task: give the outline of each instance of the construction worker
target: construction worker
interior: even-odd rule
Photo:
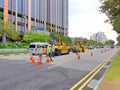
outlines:
[[[55,47],[56,46],[52,45],[52,55],[54,58],[55,51]]]
[[[38,50],[39,57],[40,59],[41,64],[42,62],[42,55],[43,51],[42,46],[40,43]]]
[[[47,48],[47,54],[49,57],[51,61],[53,61],[52,58],[52,49],[50,45],[48,45]]]
[[[78,46],[76,46],[76,55],[78,55]]]

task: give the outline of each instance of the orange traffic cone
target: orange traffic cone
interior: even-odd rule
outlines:
[[[40,60],[40,58],[38,58],[37,66],[43,65],[42,64]]]
[[[93,53],[91,51],[90,55],[93,56]]]
[[[35,61],[32,54],[31,53],[30,59],[31,63],[34,63]]]
[[[34,57],[31,62],[31,63],[35,63]]]
[[[49,64],[50,63],[50,59],[48,57],[46,60],[46,64]]]
[[[32,61],[33,55],[31,53],[30,60],[31,61]]]
[[[80,59],[80,55],[79,53],[77,57],[78,59],[79,61]]]

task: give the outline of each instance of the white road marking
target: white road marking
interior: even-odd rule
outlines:
[[[64,63],[61,63],[59,64],[47,67],[47,69],[50,69],[55,67],[58,66],[62,65]]]
[[[27,62],[25,61],[23,62],[11,62],[9,63],[18,64],[26,64],[31,62]],[[3,62],[7,62],[12,60],[0,60]],[[14,61],[13,59],[12,61]]]
[[[20,62],[22,63],[18,63],[21,64],[26,64],[31,62]]]
[[[59,65],[54,65],[46,68],[49,69],[50,69]]]
[[[9,60],[0,60],[3,61],[11,61]]]

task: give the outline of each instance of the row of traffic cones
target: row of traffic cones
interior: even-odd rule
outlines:
[[[78,60],[80,60],[80,54],[77,55]],[[92,53],[91,51],[90,56],[93,56],[93,52]]]
[[[31,54],[30,58],[30,62],[33,63],[35,63],[35,60],[32,54]],[[40,58],[38,58],[36,66],[37,65],[38,66],[42,65],[41,60],[40,62]],[[49,64],[50,63],[50,59],[48,57],[46,60],[46,64]]]
[[[35,63],[35,60],[32,54],[31,53],[30,59],[31,63]],[[40,60],[40,58],[38,58],[37,62],[37,66],[43,65],[42,64]],[[48,57],[46,60],[46,64],[49,64],[50,63],[50,59]],[[80,54],[77,55],[78,60],[80,60]],[[93,56],[93,52],[92,53],[91,51],[90,56]]]

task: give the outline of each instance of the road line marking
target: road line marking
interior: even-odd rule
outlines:
[[[46,68],[49,69],[50,69],[59,65],[54,65]]]
[[[55,65],[55,64],[52,66],[47,67],[47,69],[48,69],[58,66],[62,65],[64,63],[62,63]]]
[[[91,81],[94,77],[104,66],[111,58],[113,56],[109,56],[111,57],[107,59],[105,63],[103,63],[103,64],[94,74],[93,73],[91,77],[90,75],[90,78],[86,81],[85,82],[78,90],[82,90],[90,81],[90,79]]]
[[[4,61],[11,61],[9,60],[1,60]]]
[[[109,59],[111,58],[111,56],[115,55],[113,54],[110,55],[106,58],[105,58],[103,62],[102,62],[90,72],[80,80],[74,85],[69,89],[72,90],[73,90],[79,85],[88,77],[98,69],[99,69],[99,67]]]
[[[18,63],[21,64],[26,64],[30,62],[20,62],[22,63]]]

